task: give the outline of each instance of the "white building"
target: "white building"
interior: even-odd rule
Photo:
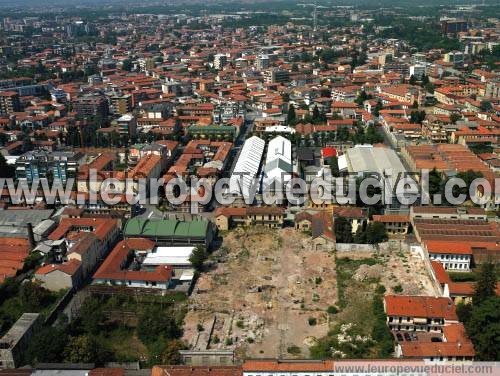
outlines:
[[[371,145],[357,145],[353,148],[347,149],[345,153],[338,158],[338,163],[340,171],[348,172],[356,175],[361,178],[373,177],[380,181],[382,193],[382,197],[384,204],[395,209],[399,209],[406,202],[400,202],[396,194],[396,189],[398,185],[405,188],[401,198],[410,201],[418,199],[418,186],[413,189],[409,186],[404,184],[406,182],[414,182],[412,178],[407,176],[407,171],[395,151],[385,147],[374,147]],[[393,193],[391,200],[385,200],[389,195],[389,191]]]
[[[262,181],[263,191],[265,191],[267,187],[271,187],[275,191],[284,189],[284,185],[291,180],[293,167],[292,160],[292,152],[291,142],[287,139],[281,136],[277,136],[269,142],[266,157],[263,180]]]
[[[227,56],[224,54],[216,54],[214,57],[214,65],[215,69],[220,70],[227,64]]]
[[[258,56],[256,60],[256,68],[259,70],[263,70],[269,68],[269,64],[270,60],[268,55],[266,54],[262,54]]]
[[[414,76],[417,80],[419,80],[423,77],[422,76],[426,74],[426,67],[423,65],[411,65],[410,68],[410,76]]]
[[[229,193],[234,196],[242,196],[247,200],[251,195],[251,189],[259,172],[265,146],[265,141],[255,135],[246,140],[241,151],[231,176],[230,178]]]
[[[454,242],[433,240],[429,240],[424,242],[426,248],[431,261],[437,261],[441,263],[446,270],[463,271],[465,272],[470,271],[470,266],[472,255],[472,250],[469,242]]]
[[[191,264],[189,260],[192,253],[196,247],[188,246],[186,247],[155,247],[152,251],[148,252],[145,258],[142,263],[142,265],[147,266],[170,265],[177,268],[182,267],[187,267],[191,268]]]
[[[266,128],[264,131],[266,133],[278,133],[295,134],[296,132],[297,131],[293,128],[286,126],[279,125],[276,125],[267,127]]]

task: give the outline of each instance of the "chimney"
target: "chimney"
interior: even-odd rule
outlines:
[[[31,222],[28,222],[27,225],[28,238],[30,246],[30,250],[33,250],[36,246],[36,244],[33,231],[33,227]]]

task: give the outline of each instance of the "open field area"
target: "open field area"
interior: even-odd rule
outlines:
[[[383,358],[390,357],[393,350],[392,338],[387,329],[382,300],[385,293],[398,294],[409,294],[434,295],[433,286],[427,273],[423,261],[419,257],[410,255],[403,243],[400,248],[399,242],[382,243],[377,253],[364,253],[346,252],[338,253],[336,258],[338,291],[338,312],[330,315],[330,329],[326,337],[320,338],[310,351],[313,358]]]
[[[334,254],[321,251],[314,251],[310,245],[308,236],[291,229],[272,230],[257,227],[248,229],[238,229],[226,234],[221,252],[227,252],[226,260],[211,271],[201,276],[190,300],[190,310],[185,319],[184,338],[188,343],[200,349],[206,344],[207,332],[215,317],[216,321],[211,341],[211,348],[236,347],[238,352],[250,356],[291,356],[290,352],[302,356],[307,356],[309,346],[314,340],[326,334],[328,330],[326,309],[330,305],[335,304],[337,297]],[[198,324],[202,324],[205,329],[202,333],[198,333]],[[308,320],[316,319],[316,325],[310,325]],[[199,334],[202,339],[195,341]]]
[[[380,284],[390,293],[433,294],[433,288],[422,260],[409,254],[404,244],[397,242],[384,244],[376,254],[369,253],[344,252],[337,254],[313,250],[308,235],[289,228],[277,230],[255,227],[247,229],[237,229],[225,234],[222,246],[212,257],[215,262],[210,271],[202,273],[189,300],[189,310],[185,319],[183,339],[194,349],[235,348],[239,356],[300,357],[310,357],[309,349],[338,325],[345,323],[364,323],[364,331],[370,332],[373,325],[370,315],[374,292]]]

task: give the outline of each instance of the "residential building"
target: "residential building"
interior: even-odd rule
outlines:
[[[108,101],[106,100],[105,96],[98,94],[86,94],[72,99],[72,105],[74,110],[79,118],[89,118],[106,119],[108,115],[109,111]]]
[[[0,91],[0,116],[8,116],[13,113],[21,111],[21,107],[18,93],[14,91]]]
[[[447,362],[473,362],[476,353],[473,344],[467,336],[463,324],[459,323],[454,323],[443,327],[443,332],[441,341],[432,342],[432,341],[425,342],[421,341],[413,342],[400,342],[396,347],[396,356],[408,359],[418,359],[430,362],[442,363]]]
[[[225,207],[217,208],[215,212],[215,223],[218,229],[225,231],[229,230],[231,227],[241,225],[245,226],[256,225],[272,228],[278,228],[283,227],[285,210],[279,207],[268,207],[264,206],[260,207],[249,206],[247,207]]]
[[[227,63],[227,55],[225,54],[219,54],[221,53],[214,55],[214,68],[218,70],[222,70],[223,68]]]
[[[165,291],[172,286],[172,282],[173,268],[168,265],[158,265],[151,268],[143,267],[139,260],[143,259],[141,252],[145,254],[150,251],[155,247],[155,242],[151,240],[143,238],[127,238],[117,244],[111,252],[106,258],[93,277],[93,284],[103,284],[115,286],[125,286],[133,288],[143,288],[156,289]]]
[[[407,234],[410,224],[410,219],[408,215],[387,214],[385,215],[373,215],[373,222],[378,222],[383,224],[386,230],[389,235],[403,235]]]
[[[387,317],[388,326],[391,331],[403,331],[429,332],[442,333],[443,328],[446,324],[459,322],[455,310],[455,306],[450,298],[441,297],[419,296],[406,296],[386,295],[384,298],[384,307]]]

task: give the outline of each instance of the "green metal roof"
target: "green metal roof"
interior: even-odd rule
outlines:
[[[188,127],[188,132],[212,133],[216,133],[220,132],[225,133],[235,133],[237,129],[233,126],[197,126],[193,125],[193,126]]]
[[[140,150],[144,148],[147,144],[143,143],[137,143],[139,144],[135,144],[130,147],[132,148],[136,148],[134,149]]]
[[[205,237],[207,232],[208,225],[208,221],[204,220],[188,221],[153,219],[132,218],[127,221],[124,231],[125,236],[136,236],[159,237]]]

